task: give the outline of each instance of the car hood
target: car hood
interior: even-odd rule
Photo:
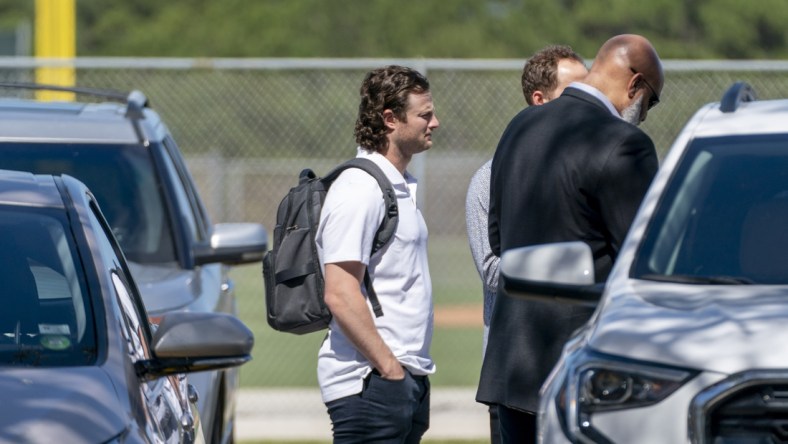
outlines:
[[[49,369],[37,368],[4,369],[0,374],[0,391],[4,400],[0,405],[0,442],[56,442],[60,443],[83,442],[105,442],[121,433],[127,428],[130,418],[124,414],[125,408],[119,406],[119,399],[108,376],[99,368],[58,367]]]
[[[788,368],[788,354],[782,352],[788,340],[788,287],[744,285],[736,286],[690,285],[629,280],[617,290],[608,288],[609,294],[595,315],[594,327],[590,331],[589,346],[600,351],[642,360],[729,374],[753,368]]]
[[[152,265],[129,262],[130,269],[140,291],[148,313],[154,316],[168,311],[179,310],[193,302],[200,294],[198,274],[190,270],[184,270],[174,265]]]

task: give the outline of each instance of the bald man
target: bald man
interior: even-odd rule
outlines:
[[[597,282],[602,282],[606,279],[641,201],[658,167],[656,152],[652,140],[636,126],[646,119],[649,110],[658,103],[664,82],[662,65],[654,48],[645,38],[635,35],[619,35],[605,42],[597,54],[588,75],[580,82],[572,82],[558,98],[540,107],[528,107],[513,118],[499,141],[491,168],[489,238],[493,254],[500,257],[502,252],[512,248],[546,243],[578,240],[586,242],[592,248]],[[502,441],[514,443],[536,442],[536,415],[539,405],[539,389],[560,356],[563,346],[573,332],[587,321],[593,310],[573,305],[521,300],[499,293],[494,306],[477,397],[478,402],[498,405]]]

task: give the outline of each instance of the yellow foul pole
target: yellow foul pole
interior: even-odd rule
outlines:
[[[64,86],[75,86],[75,71],[72,61],[75,56],[76,48],[75,25],[75,0],[35,0],[35,54],[37,58],[47,59],[52,62],[36,69],[35,78],[37,83]],[[74,100],[75,95],[70,93],[47,91],[36,91],[36,97],[40,100]],[[63,59],[62,63],[55,60]]]

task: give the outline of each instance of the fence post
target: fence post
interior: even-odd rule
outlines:
[[[416,196],[419,207],[423,214],[426,210],[426,178],[426,167],[428,150],[413,157],[408,169],[414,177],[418,179],[417,196]],[[411,67],[426,76],[428,75],[428,69],[426,61],[422,60],[419,60]]]

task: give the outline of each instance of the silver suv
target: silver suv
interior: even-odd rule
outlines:
[[[650,187],[606,284],[594,286],[593,261],[589,248],[581,242],[535,246],[504,253],[501,267],[505,289],[512,295],[598,305],[593,317],[566,345],[561,359],[542,388],[539,422],[541,442],[652,443],[737,443],[788,442],[788,296],[788,100],[756,100],[752,87],[738,82],[727,91],[720,102],[705,105],[694,115],[677,138]]]
[[[122,253],[91,192],[82,183],[70,176],[35,175],[17,171],[0,170],[0,283],[2,303],[0,314],[0,380],[4,402],[0,404],[1,442],[50,443],[117,443],[198,444],[205,443],[199,415],[184,374],[238,366],[250,360],[254,334],[236,317],[221,313],[172,312],[164,314],[156,329],[150,328],[140,294]]]
[[[84,182],[95,195],[125,255],[142,294],[147,311],[154,323],[163,315],[170,312],[215,312],[237,314],[233,283],[228,277],[228,265],[261,261],[268,237],[262,225],[249,223],[212,223],[203,204],[176,143],[158,114],[149,107],[146,97],[138,91],[127,93],[71,88],[80,97],[97,97],[100,102],[41,102],[25,98],[0,98],[0,168],[28,171],[38,174],[68,174]],[[227,370],[189,374],[189,381],[197,390],[199,408],[207,441],[214,443],[233,441],[234,410],[238,378],[237,368]],[[29,84],[2,84],[5,90],[24,94],[33,89],[63,89]]]

